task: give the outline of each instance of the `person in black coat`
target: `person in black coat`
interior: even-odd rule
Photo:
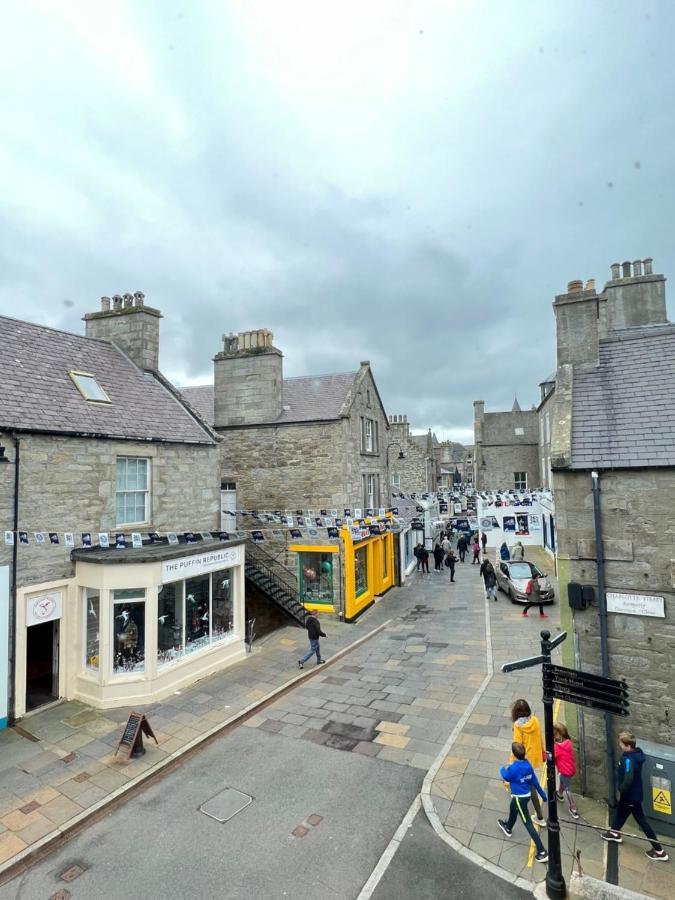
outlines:
[[[326,634],[322,631],[319,620],[318,613],[311,613],[306,620],[305,627],[307,628],[310,645],[310,649],[302,659],[298,660],[298,668],[304,669],[304,663],[315,653],[317,657],[317,664],[322,664],[326,661],[321,657],[320,646],[320,637],[326,637]]]
[[[465,556],[468,549],[468,543],[465,535],[462,533],[459,538],[457,544],[457,549],[459,553],[459,557],[462,564],[465,560]]]
[[[433,549],[433,553],[435,562],[435,572],[442,572],[442,564],[444,556],[443,550],[440,544],[436,544]]]

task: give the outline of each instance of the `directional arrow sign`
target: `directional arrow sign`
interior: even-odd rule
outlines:
[[[624,706],[605,702],[597,699],[563,690],[555,688],[550,691],[552,695],[564,701],[587,707],[595,710],[607,712],[619,716],[629,716],[627,701]]]
[[[544,679],[544,685],[545,689],[554,693],[559,692],[571,693],[577,695],[584,696],[597,701],[619,706],[628,706],[628,695],[619,693],[612,692],[600,691],[594,688],[573,686],[567,683]]]
[[[590,686],[595,685],[599,690],[614,691],[628,691],[628,687],[626,682],[595,675],[591,673],[576,670],[555,665],[545,665],[543,669],[545,677],[552,676],[559,681],[567,681],[571,684],[576,685],[577,683]]]
[[[587,681],[580,677],[571,677],[548,671],[548,667],[544,666],[543,678],[545,685],[554,686],[564,690],[596,696],[600,699],[607,699],[613,702],[628,698],[629,694],[626,683],[617,686],[597,681]]]
[[[545,657],[541,655],[540,656],[532,657],[519,660],[509,663],[502,664],[502,672],[508,672],[528,668],[545,662]]]

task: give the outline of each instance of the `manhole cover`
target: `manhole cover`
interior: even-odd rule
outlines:
[[[226,822],[252,803],[253,798],[249,795],[232,788],[226,788],[202,805],[199,809],[206,815],[222,823]]]

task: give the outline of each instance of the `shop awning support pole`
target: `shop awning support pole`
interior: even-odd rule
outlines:
[[[20,441],[16,435],[12,435],[14,446],[14,485],[13,508],[13,528],[12,565],[9,610],[9,659],[8,674],[9,684],[8,723],[11,727],[15,722],[16,696],[16,627],[17,583],[18,548],[19,538],[18,532],[19,516],[19,497]]]

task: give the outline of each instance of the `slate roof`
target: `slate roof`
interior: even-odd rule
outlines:
[[[46,433],[55,432],[135,440],[158,440],[175,443],[215,443],[214,439],[170,390],[151,374],[145,373],[111,343],[0,316],[0,429]],[[69,370],[93,374],[112,402],[108,403],[93,403],[83,398],[69,375]]]
[[[273,424],[284,424],[314,421],[322,421],[338,419],[348,394],[359,372],[315,376],[302,376],[283,379],[283,412]],[[181,388],[181,393],[208,423],[214,423],[214,388],[212,384]]]
[[[574,372],[572,407],[572,468],[627,468],[675,466],[675,326],[661,326],[648,329],[630,330],[600,342],[600,366],[591,370]]]

